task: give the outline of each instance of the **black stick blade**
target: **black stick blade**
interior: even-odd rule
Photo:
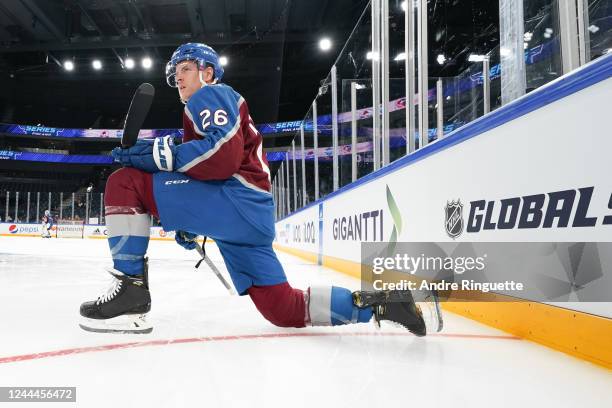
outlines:
[[[136,90],[133,97],[127,114],[121,142],[122,148],[128,148],[132,146],[136,143],[138,136],[140,130],[148,113],[155,95],[155,90],[154,86],[148,83],[143,83]]]

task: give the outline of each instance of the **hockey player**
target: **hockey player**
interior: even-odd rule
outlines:
[[[114,267],[110,272],[114,278],[114,284],[98,299],[81,304],[82,328],[92,331],[149,332],[153,329],[144,317],[150,309],[151,299],[148,285],[146,253],[149,240],[150,216],[158,217],[166,231],[175,231],[178,244],[188,249],[196,248],[194,240],[199,234],[213,238],[221,253],[239,295],[249,295],[259,312],[270,322],[280,327],[298,327],[352,323],[387,320],[400,324],[418,336],[441,329],[442,321],[435,295],[429,297],[431,307],[421,307],[415,303],[409,291],[355,292],[336,286],[311,287],[305,291],[291,287],[271,245],[275,235],[273,201],[269,167],[262,149],[262,137],[255,127],[245,100],[229,86],[221,83],[224,71],[214,50],[205,44],[188,43],[180,46],[173,54],[166,67],[167,84],[178,89],[179,98],[185,106],[183,116],[184,137],[181,144],[175,145],[169,136],[150,141],[140,140],[130,149],[115,148],[112,153],[115,160],[125,166],[111,175],[106,184],[105,205],[109,244]]]
[[[54,223],[54,219],[49,210],[45,210],[42,219],[42,227],[41,236],[44,238],[51,238],[51,234],[50,232]]]

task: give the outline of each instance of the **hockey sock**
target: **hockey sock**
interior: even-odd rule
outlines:
[[[152,196],[151,175],[131,168],[123,168],[112,174],[108,180],[105,193],[105,205],[106,221],[108,232],[108,241],[115,269],[127,275],[138,275],[143,273],[144,259],[149,241],[149,233],[151,217],[148,213],[156,213],[155,204]]]
[[[143,273],[144,263],[144,259],[149,241],[149,235],[150,217],[148,214],[126,213],[117,213],[109,214],[108,209],[106,215],[107,221],[108,237],[108,241],[113,263],[115,269],[122,272],[127,275],[138,275]]]
[[[311,287],[309,290],[309,309],[310,321],[313,326],[318,326],[341,325],[353,323],[364,323],[370,321],[373,314],[372,308],[370,307],[360,309],[353,304],[352,295],[351,291],[344,288],[332,286],[325,287]]]

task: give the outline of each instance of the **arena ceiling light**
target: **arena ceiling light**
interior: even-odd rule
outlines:
[[[229,62],[227,57],[225,56],[220,56],[219,58],[219,62],[221,66],[226,66],[228,63]]]
[[[406,59],[406,55],[405,52],[403,52],[399,54],[394,58],[394,61],[402,61]]]
[[[131,58],[126,58],[124,62],[125,66],[125,68],[129,69],[133,69],[135,66],[135,61]]]
[[[598,26],[593,24],[594,25],[590,25],[588,28],[589,31],[594,34],[598,32],[601,29]]]
[[[443,65],[446,61],[446,58],[444,54],[439,54],[437,57],[437,61],[439,65]]]
[[[66,71],[73,71],[74,69],[74,63],[72,61],[68,60],[66,60],[65,62],[64,60],[63,66]]]
[[[332,43],[330,39],[328,38],[322,38],[319,42],[319,48],[323,51],[328,51],[331,49],[332,45]]]
[[[378,60],[378,54],[371,51],[368,51],[366,54],[366,59],[369,60],[373,60],[371,59]]]
[[[152,59],[149,57],[144,57],[141,62],[143,68],[148,70],[149,69],[152,67],[153,63]]]
[[[99,60],[97,59],[92,61],[92,65],[95,70],[101,70],[102,68],[102,62]]]
[[[551,28],[546,28],[543,35],[544,38],[551,38],[554,32],[555,31]]]
[[[408,1],[402,1],[400,4],[401,9],[405,12],[407,11],[408,7]],[[412,4],[413,9],[415,9],[419,7],[419,0],[410,0],[411,6]]]

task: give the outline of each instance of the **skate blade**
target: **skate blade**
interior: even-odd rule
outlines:
[[[429,334],[439,332],[443,329],[443,318],[437,294],[435,291],[426,296],[421,302],[415,302],[421,310],[426,329],[426,333]]]
[[[135,334],[144,334],[151,333],[153,329],[152,325],[146,321],[146,317],[145,313],[140,315],[124,315],[109,319],[96,319],[82,318],[82,322],[78,325],[84,330],[99,333],[112,333]]]

